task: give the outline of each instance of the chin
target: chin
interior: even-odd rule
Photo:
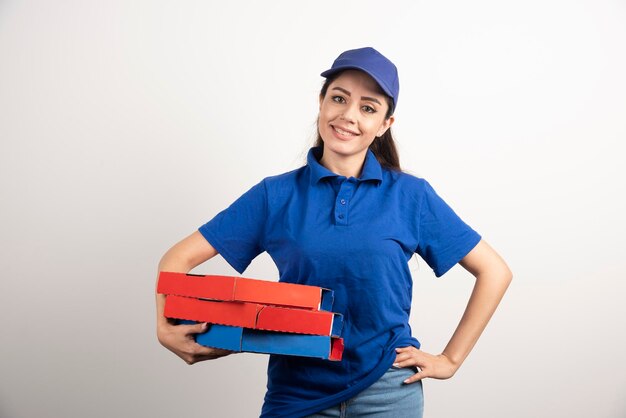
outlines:
[[[324,142],[324,149],[337,155],[344,156],[346,157],[361,153],[366,151],[366,149],[355,148],[352,144],[331,142]]]

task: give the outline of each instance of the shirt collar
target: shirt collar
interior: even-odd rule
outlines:
[[[309,151],[307,157],[307,163],[310,169],[311,181],[312,185],[318,183],[321,179],[329,177],[339,177],[339,175],[331,171],[319,163],[319,159],[322,154],[322,146],[318,147],[312,147]],[[371,150],[368,148],[361,176],[356,180],[361,181],[373,181],[382,182],[382,169],[378,161]]]

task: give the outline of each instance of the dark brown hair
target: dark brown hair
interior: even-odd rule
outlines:
[[[381,136],[375,138],[369,148],[373,153],[378,161],[383,167],[401,172],[399,157],[393,136],[390,128]],[[325,81],[321,89],[320,94],[321,99],[325,97],[329,86],[342,72],[338,72],[328,77]],[[379,88],[379,93],[385,97],[388,105],[388,109],[384,119],[389,119],[393,113],[393,104],[392,99]],[[319,147],[323,147],[323,142],[318,127],[317,132],[317,138],[314,146]]]

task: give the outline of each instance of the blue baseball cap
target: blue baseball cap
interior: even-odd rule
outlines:
[[[392,98],[393,103],[392,110],[395,110],[397,104],[399,92],[399,81],[397,68],[392,62],[372,47],[365,47],[363,48],[348,50],[340,54],[335,60],[331,68],[321,73],[320,75],[327,78],[338,72],[348,69],[355,69],[363,71],[372,77],[386,94]]]

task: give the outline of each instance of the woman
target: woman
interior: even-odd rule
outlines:
[[[281,281],[333,288],[335,295],[334,311],[343,313],[345,350],[342,362],[287,356],[270,356],[268,371],[268,388],[261,417],[346,416],[421,417],[423,408],[422,383],[423,378],[446,379],[454,375],[478,339],[511,281],[512,274],[498,254],[439,197],[427,181],[401,172],[390,128],[400,92],[396,66],[371,47],[343,52],[322,76],[327,77],[319,97],[318,142],[309,152],[306,165],[290,172],[264,179],[191,235],[174,246],[164,255],[159,265],[159,271],[188,271],[219,253],[240,273],[263,251],[267,251],[278,266]],[[412,283],[407,263],[416,251],[440,277],[458,262],[477,279],[465,313],[442,354],[434,355],[419,350],[420,344],[412,335],[408,322],[411,303]],[[207,330],[207,324],[173,326],[163,316],[164,297],[157,295],[158,338],[162,344],[190,364],[227,355],[227,351],[203,347],[194,342],[193,335]]]

